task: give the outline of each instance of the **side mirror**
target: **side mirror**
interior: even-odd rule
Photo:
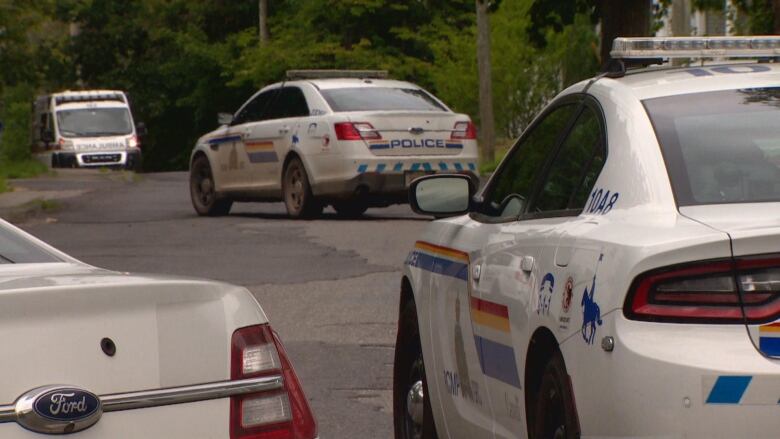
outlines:
[[[232,123],[233,119],[233,115],[228,113],[218,113],[217,118],[220,126],[225,125],[229,125]]]
[[[136,135],[141,136],[139,137],[145,136],[149,133],[146,126],[144,122],[138,122],[136,125]]]
[[[47,143],[51,143],[55,141],[54,135],[52,131],[50,130],[45,130],[45,129],[41,131],[41,133],[40,137],[43,142]]]
[[[409,198],[411,207],[416,213],[441,217],[454,216],[464,214],[469,211],[471,199],[475,191],[471,178],[465,175],[451,174],[439,174],[418,178],[412,182],[409,189]]]

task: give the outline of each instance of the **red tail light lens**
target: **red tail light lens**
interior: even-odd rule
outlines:
[[[780,258],[754,258],[742,258],[735,261],[729,260],[710,261],[654,270],[639,276],[633,283],[623,311],[629,319],[686,323],[758,323],[776,319],[780,314]]]
[[[336,134],[338,140],[378,140],[382,138],[379,132],[375,130],[373,126],[369,123],[361,123],[344,122],[340,123],[336,123],[334,126]]]
[[[451,136],[452,139],[456,139],[471,140],[476,139],[477,133],[476,126],[470,121],[465,122],[457,122],[454,127]]]
[[[231,379],[236,380],[276,374],[281,374],[284,380],[284,389],[260,393],[231,397],[230,428],[230,439],[314,439],[317,434],[316,423],[300,384],[280,341],[269,325],[258,325],[237,330],[232,337]]]

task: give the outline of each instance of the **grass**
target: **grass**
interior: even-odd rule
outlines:
[[[0,193],[8,191],[12,189],[7,183],[7,179],[30,178],[48,172],[48,168],[39,161],[32,159],[27,160],[18,162],[0,162]]]

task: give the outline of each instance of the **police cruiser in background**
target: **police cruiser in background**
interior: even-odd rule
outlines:
[[[0,377],[0,437],[7,439],[31,439],[60,433],[76,439],[111,438],[316,439],[316,423],[298,379],[281,342],[253,295],[247,289],[219,282],[155,275],[138,275],[95,268],[71,258],[0,219],[0,334],[3,340],[3,373]]]
[[[32,137],[32,152],[40,160],[53,167],[103,167],[107,166],[131,169],[139,169],[141,164],[141,154],[139,136],[145,134],[145,127],[141,122],[136,129],[125,92],[115,90],[85,90],[83,91],[68,91],[37,97],[33,104]]]
[[[416,212],[453,217],[431,223],[409,255],[403,275],[394,374],[394,417],[397,438],[777,438],[780,425],[780,96],[780,64],[751,62],[625,70],[632,63],[648,65],[672,58],[780,57],[780,37],[686,38],[618,38],[613,45],[616,69],[562,91],[526,130],[479,194],[463,176],[431,176],[414,181],[409,191]]]
[[[477,178],[477,151],[475,127],[467,115],[455,113],[433,95],[411,83],[384,79],[387,72],[367,71],[289,71],[287,81],[265,87],[247,101],[234,115],[220,114],[221,127],[199,139],[192,152],[190,168],[190,186],[193,206],[199,215],[226,215],[234,201],[284,201],[289,215],[295,218],[317,216],[328,203],[341,215],[359,216],[369,207],[408,202],[407,189],[410,182],[417,177],[438,172],[454,172]]]

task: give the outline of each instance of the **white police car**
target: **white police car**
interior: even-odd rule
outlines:
[[[407,203],[407,185],[418,176],[439,172],[457,172],[476,177],[477,171],[476,129],[467,115],[457,114],[428,92],[411,83],[384,79],[386,72],[364,71],[290,71],[287,76],[292,80],[267,86],[253,96],[233,115],[220,114],[221,127],[199,139],[191,155],[190,184],[193,206],[199,215],[223,215],[228,213],[234,201],[284,201],[291,217],[304,217],[319,214],[325,205],[330,204],[342,215],[360,215],[370,206],[385,206],[396,203]]]
[[[246,289],[222,283],[161,276],[135,275],[103,270],[83,264],[0,220],[0,337],[2,341],[2,375],[0,379],[0,438],[27,439],[49,434],[70,434],[75,438],[254,438],[314,439],[317,434],[316,423],[299,382],[280,341],[254,297]]]
[[[403,278],[394,377],[394,410],[396,437],[497,438],[653,437],[658,438],[776,438],[780,433],[780,101],[780,64],[751,62],[705,66],[654,68],[634,73],[620,69],[570,87],[554,99],[523,134],[482,191],[474,197],[469,181],[459,176],[434,176],[416,180],[410,189],[414,209],[439,216],[462,214],[430,224],[408,257]],[[623,67],[633,61],[651,65],[659,58],[687,57],[780,56],[780,37],[737,38],[617,39],[612,52]]]

